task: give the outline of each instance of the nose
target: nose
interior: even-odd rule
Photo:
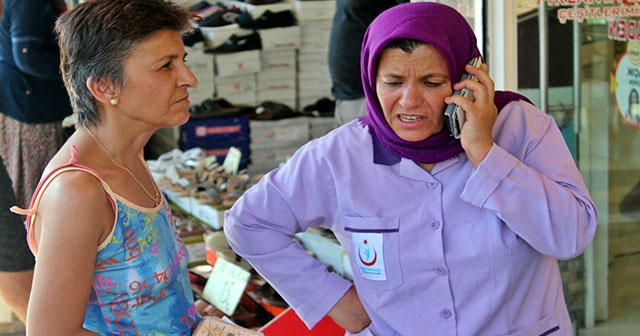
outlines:
[[[178,84],[181,86],[185,85],[189,87],[194,87],[197,85],[198,81],[194,74],[193,73],[188,66],[184,63],[182,63],[183,67],[183,70],[180,75]]]
[[[399,102],[404,108],[408,109],[416,107],[422,104],[423,99],[422,95],[422,91],[419,85],[408,83],[404,88]]]

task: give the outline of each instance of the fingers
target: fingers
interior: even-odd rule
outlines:
[[[195,301],[195,306],[198,313],[202,316],[212,316],[223,317],[225,314],[214,306],[209,304],[206,301],[199,299]]]

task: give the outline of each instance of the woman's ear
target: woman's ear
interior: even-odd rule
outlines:
[[[94,97],[100,102],[105,105],[114,105],[112,101],[117,100],[117,92],[113,87],[111,83],[104,79],[97,81],[90,77],[86,82],[87,87]]]

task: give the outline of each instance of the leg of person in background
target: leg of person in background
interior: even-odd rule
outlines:
[[[342,125],[348,122],[366,114],[366,101],[364,97],[363,98],[351,100],[336,100],[335,113],[334,113],[337,125]]]
[[[21,217],[9,211],[10,207],[17,204],[13,190],[11,186],[11,182],[0,157],[0,298],[14,313],[23,323],[25,322],[28,302],[31,289],[35,260],[26,243],[26,231]]]

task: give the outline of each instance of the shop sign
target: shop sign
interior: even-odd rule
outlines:
[[[640,40],[640,25],[638,21],[631,18],[640,17],[640,0],[543,0],[548,7],[562,7],[557,9],[557,16],[560,23],[564,24],[568,21],[576,21],[580,23],[589,19],[607,19],[609,22],[609,38],[615,40]],[[539,5],[542,0],[538,0]]]

